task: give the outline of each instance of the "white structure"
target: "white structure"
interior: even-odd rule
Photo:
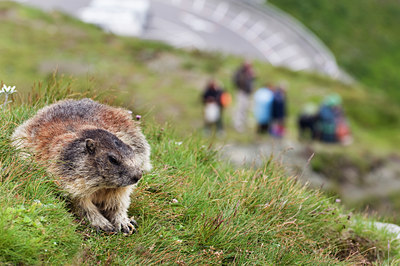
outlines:
[[[78,17],[85,22],[97,25],[105,30],[119,35],[130,36],[140,36],[146,24],[150,5],[148,0],[92,0],[89,5],[78,10]]]

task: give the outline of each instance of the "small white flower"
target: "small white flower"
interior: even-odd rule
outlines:
[[[7,104],[13,102],[8,100],[9,95],[10,95],[16,92],[15,87],[16,86],[10,87],[12,86],[6,86],[4,83],[3,86],[1,90],[0,91],[0,95],[2,94],[6,95],[4,97],[4,101],[1,105],[0,108],[2,108],[6,106]]]
[[[341,201],[341,199],[336,199],[335,201],[336,203],[340,203]]]
[[[184,142],[175,142],[175,144],[179,146],[180,145]]]
[[[178,200],[176,199],[172,199],[172,203],[178,203]]]
[[[10,86],[6,86],[4,83],[3,86],[1,90],[0,89],[0,93],[11,94],[15,93],[16,92],[15,88],[17,87],[13,86],[12,87]]]

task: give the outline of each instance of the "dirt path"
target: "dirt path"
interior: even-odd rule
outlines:
[[[357,176],[357,173],[348,169],[338,169],[338,171],[343,171],[343,180],[340,182],[334,180],[330,177],[316,172],[311,169],[310,160],[312,160],[313,152],[310,147],[300,143],[288,140],[278,140],[270,138],[269,139],[257,142],[247,145],[230,143],[220,148],[221,157],[229,161],[239,167],[259,167],[271,156],[283,165],[289,176],[296,176],[303,183],[309,183],[310,187],[319,188],[326,190],[336,190],[342,199],[351,202],[359,202],[368,201],[372,198],[381,198],[386,200],[392,194],[400,191],[400,158],[396,157],[388,157],[382,164],[361,176]]]

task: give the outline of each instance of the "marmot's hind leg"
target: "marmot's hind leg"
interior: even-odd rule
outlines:
[[[26,158],[30,157],[30,153],[27,152],[27,149],[26,151],[22,151],[30,146],[28,141],[27,140],[28,136],[26,132],[26,128],[25,124],[18,127],[13,134],[11,138],[11,143],[16,149],[21,150],[22,150],[19,155],[22,158]]]

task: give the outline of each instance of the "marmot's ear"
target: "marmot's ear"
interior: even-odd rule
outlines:
[[[90,139],[87,139],[85,140],[86,144],[86,149],[88,150],[89,154],[94,154],[95,152],[95,147],[96,145],[94,140],[89,138]]]

